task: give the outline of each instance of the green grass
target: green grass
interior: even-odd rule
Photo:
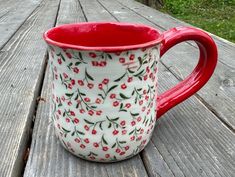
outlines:
[[[231,41],[235,43],[235,0],[164,0],[164,5],[160,11],[166,12],[171,15],[179,19],[210,32],[221,37]]]

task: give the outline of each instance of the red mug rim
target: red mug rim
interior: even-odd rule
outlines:
[[[66,49],[88,50],[101,51],[106,51],[110,52],[130,50],[135,49],[151,47],[158,44],[162,41],[163,37],[160,31],[156,29],[146,25],[129,23],[115,22],[83,22],[85,23],[80,23],[66,24],[55,27],[50,29],[43,34],[44,40],[49,44],[57,46]],[[106,35],[107,31],[103,32],[105,28],[110,29],[114,29],[114,34],[117,33],[116,39],[120,41],[120,36],[120,31],[124,31],[123,35],[124,34],[128,34],[126,36],[122,36],[122,40],[127,40],[129,36],[130,40],[137,40],[139,39],[144,41],[137,41],[136,44],[132,44],[136,41],[132,41],[130,45],[126,42],[128,44],[120,45],[115,45],[115,40],[113,45],[103,45],[99,44],[99,45],[92,44],[92,46],[80,44],[74,44],[70,42],[74,40],[75,36],[84,33],[83,37],[85,34],[90,35],[90,32],[94,33],[94,35],[99,36],[95,34],[98,30],[99,35]],[[82,42],[85,43],[85,37]],[[68,38],[69,34],[71,39]],[[113,33],[111,31],[110,35]],[[109,37],[111,36],[107,36],[107,38]]]

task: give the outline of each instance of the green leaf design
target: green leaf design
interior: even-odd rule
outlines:
[[[141,68],[142,65],[142,58],[140,57],[138,57],[138,60]]]
[[[114,85],[108,89],[107,93],[108,93],[117,87],[119,85]]]
[[[76,132],[82,135],[84,135],[86,134],[77,130],[76,131]]]
[[[142,77],[141,76],[137,77],[142,81]]]
[[[124,109],[120,109],[119,112],[126,112],[128,111]]]
[[[123,107],[123,103],[120,104],[120,109],[124,108]]]
[[[79,57],[82,61],[83,59],[81,52],[77,53],[79,54]]]
[[[63,114],[63,118],[65,115],[65,111]]]
[[[108,145],[107,141],[105,139],[103,134],[102,138],[102,142],[103,140],[104,144]]]
[[[128,97],[122,93],[119,94],[122,99],[130,99],[130,97]]]
[[[125,144],[127,142],[125,141],[119,141],[120,144]]]
[[[76,62],[75,65],[76,66],[80,65],[82,63],[80,62]]]
[[[79,106],[79,104],[77,104],[76,107],[77,109]]]
[[[133,116],[138,116],[140,114],[138,113],[129,113]]]
[[[141,75],[142,73],[143,75],[144,70],[144,69],[138,73],[134,75],[133,76],[137,77]]]
[[[88,78],[93,81],[94,81],[93,77],[92,76],[88,74],[87,69],[85,69],[85,73]]]
[[[60,73],[60,78],[63,83],[63,79],[61,74]]]
[[[111,59],[112,59],[112,56],[111,55],[107,53],[108,58]]]
[[[88,124],[94,125],[94,123],[89,121],[85,119],[83,120]]]
[[[119,118],[119,117],[117,117],[109,120],[113,121],[117,121]]]
[[[108,128],[111,128],[112,124],[110,122]]]
[[[66,93],[64,94],[68,97],[71,97],[75,94],[73,93]]]
[[[65,61],[65,60],[64,56],[60,53],[60,55],[63,61]]]
[[[66,129],[62,127],[62,130],[66,133],[72,132],[71,131]]]
[[[102,126],[102,122],[100,122],[99,127],[102,131],[103,130]]]
[[[135,92],[133,89],[131,96],[132,95],[133,96]]]
[[[100,96],[103,100],[104,98],[102,94],[98,94],[98,96]]]
[[[138,90],[137,88],[137,91],[141,91],[142,89],[143,88],[139,88]]]
[[[118,82],[123,78],[124,78],[126,74],[125,72],[122,76],[115,80],[114,81],[114,82]]]
[[[133,71],[129,68],[127,69],[129,73],[133,74],[135,72]]]
[[[116,143],[114,143],[111,148],[114,148],[116,145]]]
[[[79,96],[78,93],[74,99],[75,100],[77,100]]]
[[[80,95],[85,96],[86,96],[86,94],[81,92],[80,91]]]
[[[76,131],[72,132],[71,136],[74,136],[75,132]]]
[[[128,134],[130,135],[134,133],[134,130],[133,130]]]

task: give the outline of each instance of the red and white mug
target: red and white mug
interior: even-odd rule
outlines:
[[[69,151],[77,156],[88,160],[104,162],[117,161],[131,157],[140,152],[150,140],[156,120],[168,110],[192,95],[202,87],[208,80],[211,76],[215,68],[217,61],[217,49],[215,44],[209,35],[202,31],[191,27],[182,27],[174,28],[162,33],[151,27],[143,25],[137,24],[106,22],[81,23],[63,25],[51,29],[44,33],[44,39],[48,43],[50,57],[49,61],[53,79],[52,84],[51,114],[54,124],[56,134],[64,147]],[[171,89],[162,94],[157,97],[157,76],[159,59],[168,49],[177,44],[188,40],[192,40],[196,42],[200,51],[200,57],[197,66],[187,78]]]

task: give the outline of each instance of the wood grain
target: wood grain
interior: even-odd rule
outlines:
[[[3,46],[10,38],[23,23],[26,19],[40,3],[43,0],[23,0],[19,1],[13,0],[6,0],[2,2],[0,2],[0,35],[1,33],[0,42],[0,50]]]
[[[235,130],[235,67],[234,66],[235,62],[231,59],[235,58],[235,46],[223,43],[223,48],[221,42],[217,42],[218,38],[215,38],[218,46],[219,54],[219,61],[217,67],[213,76],[207,84],[199,91],[197,95],[206,106],[217,115],[217,117],[227,124],[234,132]],[[152,26],[161,30],[166,30],[172,27],[178,26],[182,26],[183,24],[179,23],[175,23],[179,21],[174,19],[170,16],[162,13],[139,3],[131,0],[126,1],[124,0],[113,1],[103,0],[99,0],[110,12],[113,15],[120,21],[129,22],[134,22],[146,24]],[[170,69],[173,74],[180,80],[186,77],[192,70],[195,66],[197,62],[198,54],[198,49],[193,46],[186,43],[183,43],[176,46],[168,52],[162,57],[162,61],[165,66]],[[120,1],[122,3],[117,3]]]
[[[98,163],[94,163],[82,160],[74,156],[65,150],[60,144],[55,137],[52,124],[49,121],[49,99],[51,91],[49,85],[51,78],[49,73],[47,69],[42,93],[41,97],[45,98],[47,102],[40,102],[38,107],[34,129],[30,153],[28,162],[25,170],[24,177],[51,177],[72,176],[82,177],[86,176],[93,177],[118,177],[122,176],[129,177],[146,177],[147,173],[145,170],[143,163],[139,155],[129,160],[123,162],[106,164]],[[82,10],[79,5],[78,1],[72,0],[68,1],[62,0],[60,6],[57,24],[66,23],[70,23],[79,21],[79,20],[83,21],[86,19],[81,15]],[[88,5],[87,1],[81,1],[82,8],[86,15],[86,18],[91,20],[95,18],[98,20],[98,18],[104,20],[108,17],[108,13],[106,14],[101,10],[105,10],[95,1],[88,1],[93,5]],[[98,12],[94,18],[91,9],[91,7],[102,13],[100,15]],[[89,13],[85,12],[89,11]]]
[[[45,55],[46,47],[42,39],[42,33],[49,27],[53,26],[58,6],[58,0],[52,0],[50,1],[43,1],[33,13],[29,17],[15,34],[14,34],[2,50],[7,51],[0,54],[0,76],[1,80],[0,85],[0,93],[1,97],[0,102],[1,107],[0,112],[0,143],[1,141],[0,150],[0,176],[9,177],[19,177],[22,170],[23,162],[23,158],[25,151],[34,112],[36,102],[36,98],[40,91],[40,86],[43,74],[45,62]]]

